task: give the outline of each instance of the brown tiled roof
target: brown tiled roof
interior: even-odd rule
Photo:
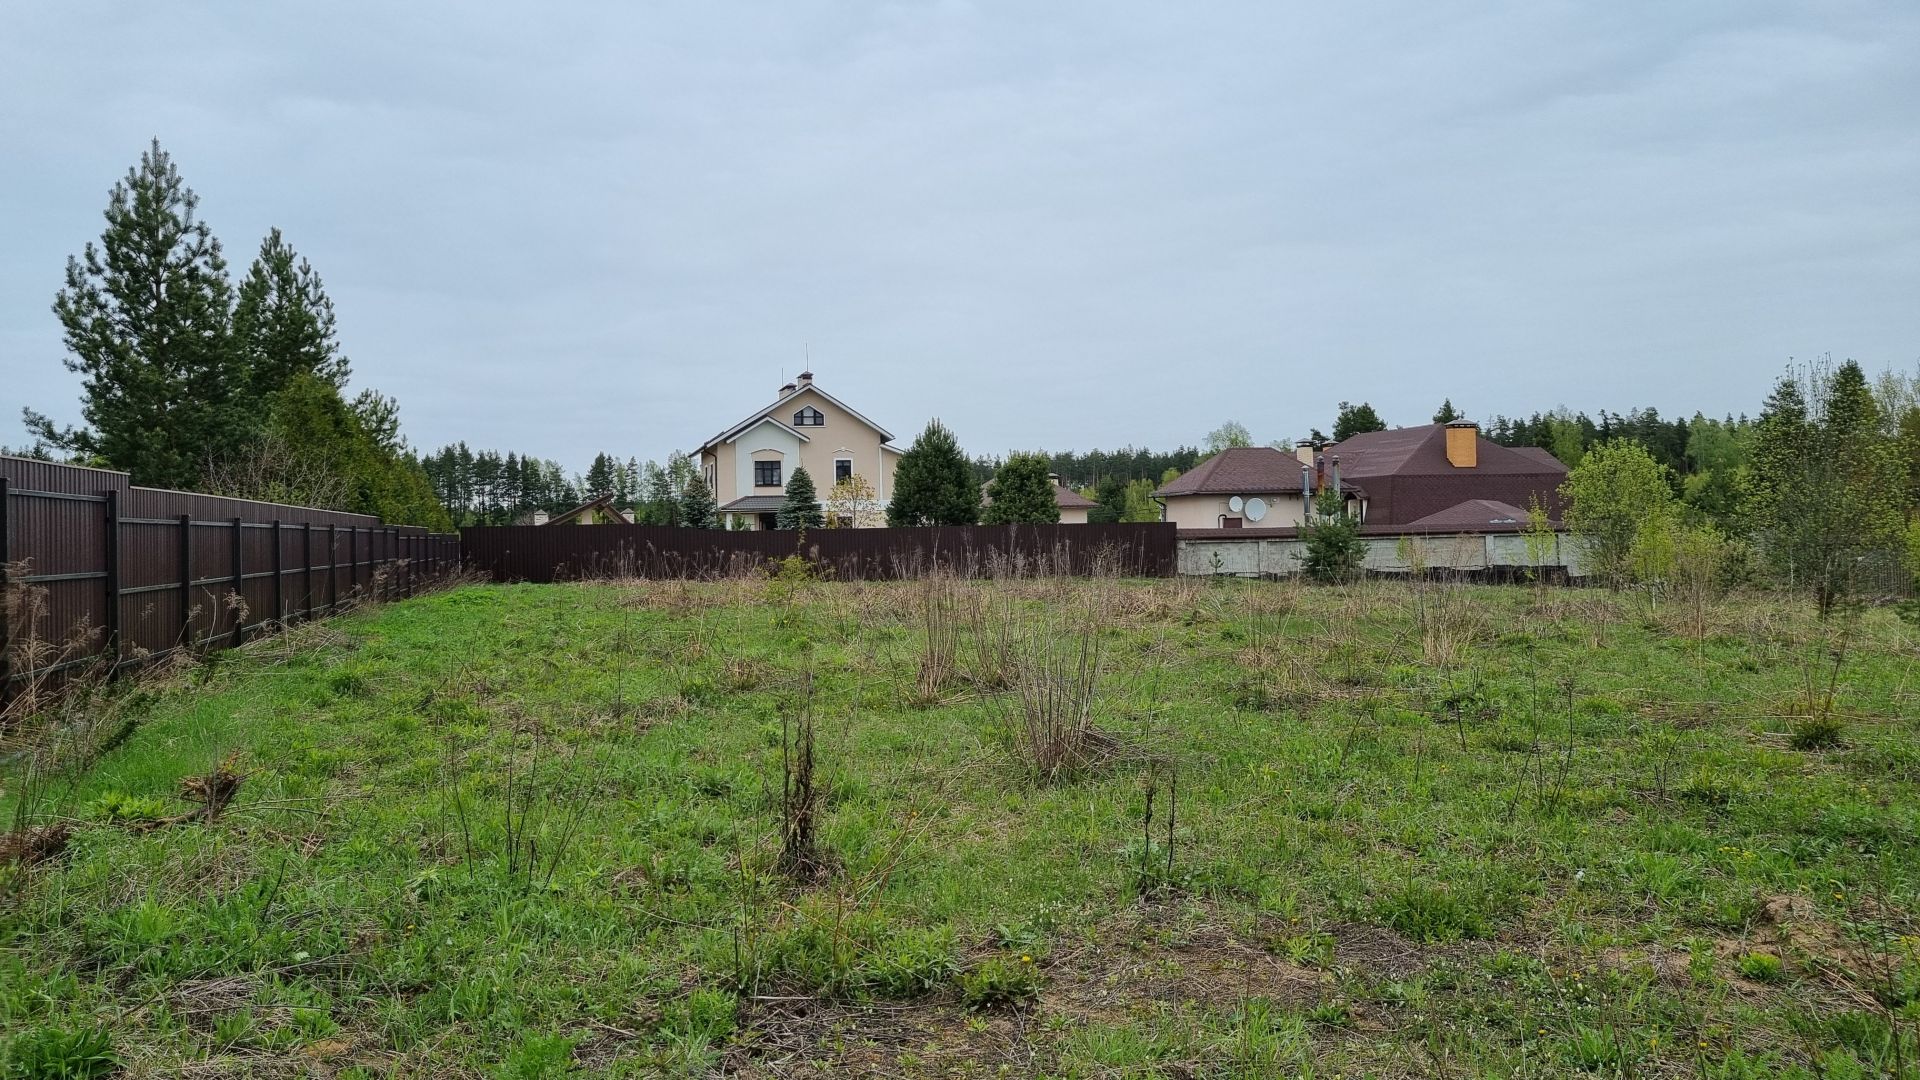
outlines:
[[[1509,447],[1513,452],[1540,462],[1544,465],[1551,467],[1556,466],[1565,467],[1548,449],[1530,446]]]
[[[1537,500],[1557,518],[1560,507],[1557,490],[1568,472],[1565,466],[1550,455],[1516,450],[1478,436],[1475,467],[1458,469],[1446,458],[1444,423],[1358,434],[1323,451],[1330,460],[1338,456],[1341,477],[1360,482],[1368,494],[1368,524],[1402,527],[1474,500],[1490,500],[1519,508]]]
[[[1491,525],[1524,525],[1528,519],[1527,511],[1497,500],[1475,499],[1469,500],[1409,523],[1409,528],[1476,528]]]
[[[1295,493],[1301,490],[1303,465],[1294,454],[1267,447],[1238,447],[1223,450],[1161,487],[1154,493],[1157,498],[1206,494],[1232,494],[1251,495],[1275,493]],[[1352,493],[1360,490],[1343,470],[1341,487]]]
[[[1089,509],[1099,505],[1096,501],[1085,497],[1065,486],[1055,484],[1055,499],[1057,507],[1062,510],[1075,509]]]

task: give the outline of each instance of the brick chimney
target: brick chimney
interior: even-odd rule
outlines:
[[[1447,457],[1452,467],[1469,469],[1477,467],[1477,444],[1479,435],[1477,423],[1470,420],[1458,420],[1447,423],[1445,432]]]
[[[803,370],[797,377],[797,385],[800,387],[806,387],[811,385],[814,380],[814,374],[809,370]]]

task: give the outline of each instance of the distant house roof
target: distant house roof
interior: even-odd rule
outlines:
[[[1057,476],[1049,476],[1053,483],[1056,506],[1061,510],[1090,509],[1098,505],[1096,501],[1086,497],[1060,483]],[[992,502],[989,490],[993,481],[991,479],[980,484],[983,506]]]
[[[785,500],[784,495],[748,495],[736,499],[718,508],[723,512],[777,512],[784,506]]]
[[[1430,476],[1535,474],[1544,470],[1564,474],[1568,469],[1550,454],[1529,447],[1526,452],[1498,444],[1477,434],[1476,464],[1470,469],[1457,468],[1447,457],[1445,441],[1446,424],[1437,423],[1354,435],[1342,442],[1328,446],[1322,452],[1330,458],[1339,457],[1342,476],[1360,480],[1376,476]]]
[[[633,519],[614,505],[614,496],[611,492],[597,496],[580,505],[549,518],[544,524],[549,525],[569,524],[574,522],[584,515],[598,510],[630,524]]]
[[[812,381],[811,373],[805,373],[800,381],[782,388],[781,396],[775,401],[705,441],[696,452],[703,452],[718,444],[727,442],[777,411],[801,395],[810,391],[834,405],[879,434],[883,444],[892,441],[893,435],[860,413],[825,391]],[[790,431],[795,431],[791,427],[781,424]]]
[[[1098,505],[1096,501],[1088,498],[1063,485],[1055,483],[1055,499],[1057,507],[1062,510],[1077,509],[1090,509]]]
[[[1542,447],[1528,446],[1509,447],[1516,453],[1540,462],[1544,465],[1564,467],[1563,463],[1548,450]]]
[[[1422,529],[1455,528],[1478,530],[1490,526],[1524,525],[1529,518],[1526,511],[1507,503],[1489,499],[1476,499],[1466,501],[1409,523],[1409,527]]]
[[[1294,454],[1269,447],[1238,447],[1222,450],[1154,492],[1160,498],[1205,494],[1244,495],[1299,492],[1302,487],[1302,469],[1306,467]],[[1345,492],[1361,494],[1361,489],[1343,469],[1340,485]]]

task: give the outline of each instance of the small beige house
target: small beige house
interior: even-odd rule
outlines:
[[[781,387],[774,401],[709,439],[693,455],[719,505],[723,526],[771,530],[793,470],[804,466],[828,515],[851,527],[884,527],[886,505],[892,494],[893,470],[902,451],[892,445],[891,433],[818,386],[809,370]]]

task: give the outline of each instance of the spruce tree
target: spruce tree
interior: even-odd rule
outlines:
[[[1096,506],[1088,511],[1088,523],[1110,523],[1124,521],[1127,513],[1128,483],[1118,475],[1110,473],[1102,479],[1096,488]]]
[[[51,445],[129,471],[137,484],[191,489],[208,461],[230,457],[244,442],[255,417],[248,417],[245,372],[231,341],[231,289],[220,244],[197,214],[198,201],[156,139],[139,164],[111,189],[102,239],[68,261],[65,284],[53,306],[63,327],[67,368],[83,376],[82,428],[56,429],[47,417],[25,409],[28,430]]]
[[[683,524],[690,528],[711,529],[719,527],[718,505],[705,480],[699,473],[695,473],[687,481],[683,489],[672,521],[663,522],[663,524]]]
[[[987,524],[1046,524],[1059,522],[1059,511],[1054,484],[1049,474],[1049,460],[1041,454],[1015,453],[1006,459],[989,485],[982,521]]]
[[[785,489],[785,499],[776,516],[776,529],[821,528],[826,520],[810,475],[804,467],[796,467],[790,477]]]
[[[250,388],[256,402],[284,387],[296,374],[309,373],[340,390],[344,388],[351,369],[336,340],[334,308],[315,270],[285,242],[279,228],[273,228],[261,244],[260,250],[238,290],[233,319],[233,342],[247,371]]]
[[[615,489],[614,460],[605,453],[601,452],[596,454],[586,474],[585,483],[590,497],[613,493]]]
[[[1433,423],[1446,424],[1462,418],[1462,414],[1455,408],[1449,397],[1443,400],[1443,404],[1436,412],[1433,417]]]
[[[894,491],[887,509],[888,524],[895,527],[937,525],[972,525],[980,519],[980,493],[971,467],[952,432],[935,418],[897,462],[893,480]]]

